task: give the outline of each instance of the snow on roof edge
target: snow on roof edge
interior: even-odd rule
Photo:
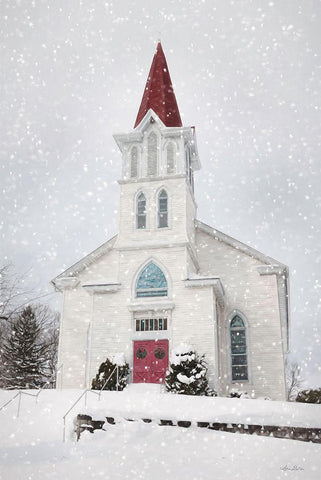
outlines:
[[[55,281],[60,278],[66,276],[71,276],[82,271],[84,269],[105,253],[110,250],[118,235],[119,234],[115,234],[115,235],[101,245],[97,248],[81,259],[68,268],[52,279],[50,283],[52,283],[55,287]]]

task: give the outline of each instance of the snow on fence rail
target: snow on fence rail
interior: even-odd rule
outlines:
[[[116,381],[116,391],[118,391],[119,381],[119,367],[117,364],[99,391],[97,391],[89,389],[84,390],[82,393],[68,410],[63,417],[63,442],[65,442],[66,438],[66,418],[69,414],[80,401],[84,396],[85,398],[85,408],[87,404],[87,395],[88,393],[92,393],[98,395],[100,401],[102,391],[103,391],[110,380],[115,371],[116,371],[117,380]]]
[[[277,438],[292,439],[306,442],[321,443],[321,428],[310,428],[302,427],[258,425],[252,424],[234,423],[212,422],[180,420],[168,420],[161,419],[156,421],[159,426],[175,426],[188,428],[194,425],[201,428],[206,428],[212,430],[234,433],[246,434],[264,436],[272,436]],[[98,420],[93,420],[91,416],[78,414],[76,424],[77,440],[79,440],[81,433],[86,430],[92,433],[98,429],[102,429],[105,422]],[[156,419],[148,418],[124,418],[128,421],[142,421],[145,423],[152,423]],[[108,425],[117,425],[115,417],[106,416],[106,420]]]
[[[41,392],[45,389],[47,385],[49,385],[52,379],[55,378],[58,373],[63,370],[63,365],[62,363],[59,367],[50,377],[44,384],[40,389],[36,390],[38,392],[36,393],[31,393],[21,390],[20,390],[10,399],[0,407],[0,411],[2,410],[17,398],[19,397],[17,411],[17,418],[19,417],[20,413],[21,400],[23,395],[28,396],[35,397],[36,401],[36,403]]]

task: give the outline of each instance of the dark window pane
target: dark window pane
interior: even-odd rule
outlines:
[[[140,331],[140,321],[138,320],[136,320],[136,331]]]
[[[236,365],[240,366],[243,365],[247,365],[247,356],[245,355],[232,355],[232,365]]]
[[[162,213],[160,214],[159,215],[159,228],[163,228],[168,227],[168,217],[167,213]]]
[[[243,343],[245,343],[245,330],[242,329],[242,330],[231,331],[231,339],[232,343],[238,344]]]
[[[246,352],[246,346],[244,345],[232,345],[231,350],[233,355],[234,354],[245,354]]]
[[[244,328],[244,323],[242,319],[238,316],[235,316],[232,320],[230,326],[231,328],[235,328],[242,327]]]
[[[248,373],[247,366],[233,366],[232,369],[232,380],[237,381],[248,380]]]

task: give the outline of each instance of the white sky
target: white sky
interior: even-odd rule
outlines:
[[[121,158],[112,137],[113,133],[132,130],[157,41],[161,36],[184,126],[195,125],[202,168],[196,177],[196,198],[199,206],[198,217],[203,221],[288,265],[291,273],[292,348],[294,357],[305,365],[304,377],[312,384],[321,385],[321,270],[320,49],[320,2],[316,0],[297,1],[229,0],[165,0],[158,2],[143,0],[108,2],[93,0],[43,1],[3,0],[1,8],[1,170],[0,183],[2,194],[0,225],[2,258],[12,262],[18,272],[28,272],[28,282],[40,292],[50,292],[49,281],[64,269],[98,246],[117,231],[118,186]],[[51,302],[57,306],[59,296],[52,295]]]

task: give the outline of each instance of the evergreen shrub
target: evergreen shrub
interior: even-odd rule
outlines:
[[[123,354],[118,354],[111,358],[112,359],[107,358],[105,362],[100,365],[98,372],[96,376],[92,381],[92,389],[95,390],[102,390],[100,389],[115,391],[122,391],[126,387],[128,380],[129,370],[129,366],[126,362]],[[118,367],[118,389],[117,386],[117,370],[113,371],[117,365]],[[108,378],[110,379],[105,386],[105,384]]]
[[[181,344],[174,350],[170,359],[170,364],[165,379],[165,387],[168,392],[180,394],[191,395],[216,396],[216,392],[209,387],[207,376],[207,364],[205,360],[204,355],[200,357],[192,346],[185,344]]]

